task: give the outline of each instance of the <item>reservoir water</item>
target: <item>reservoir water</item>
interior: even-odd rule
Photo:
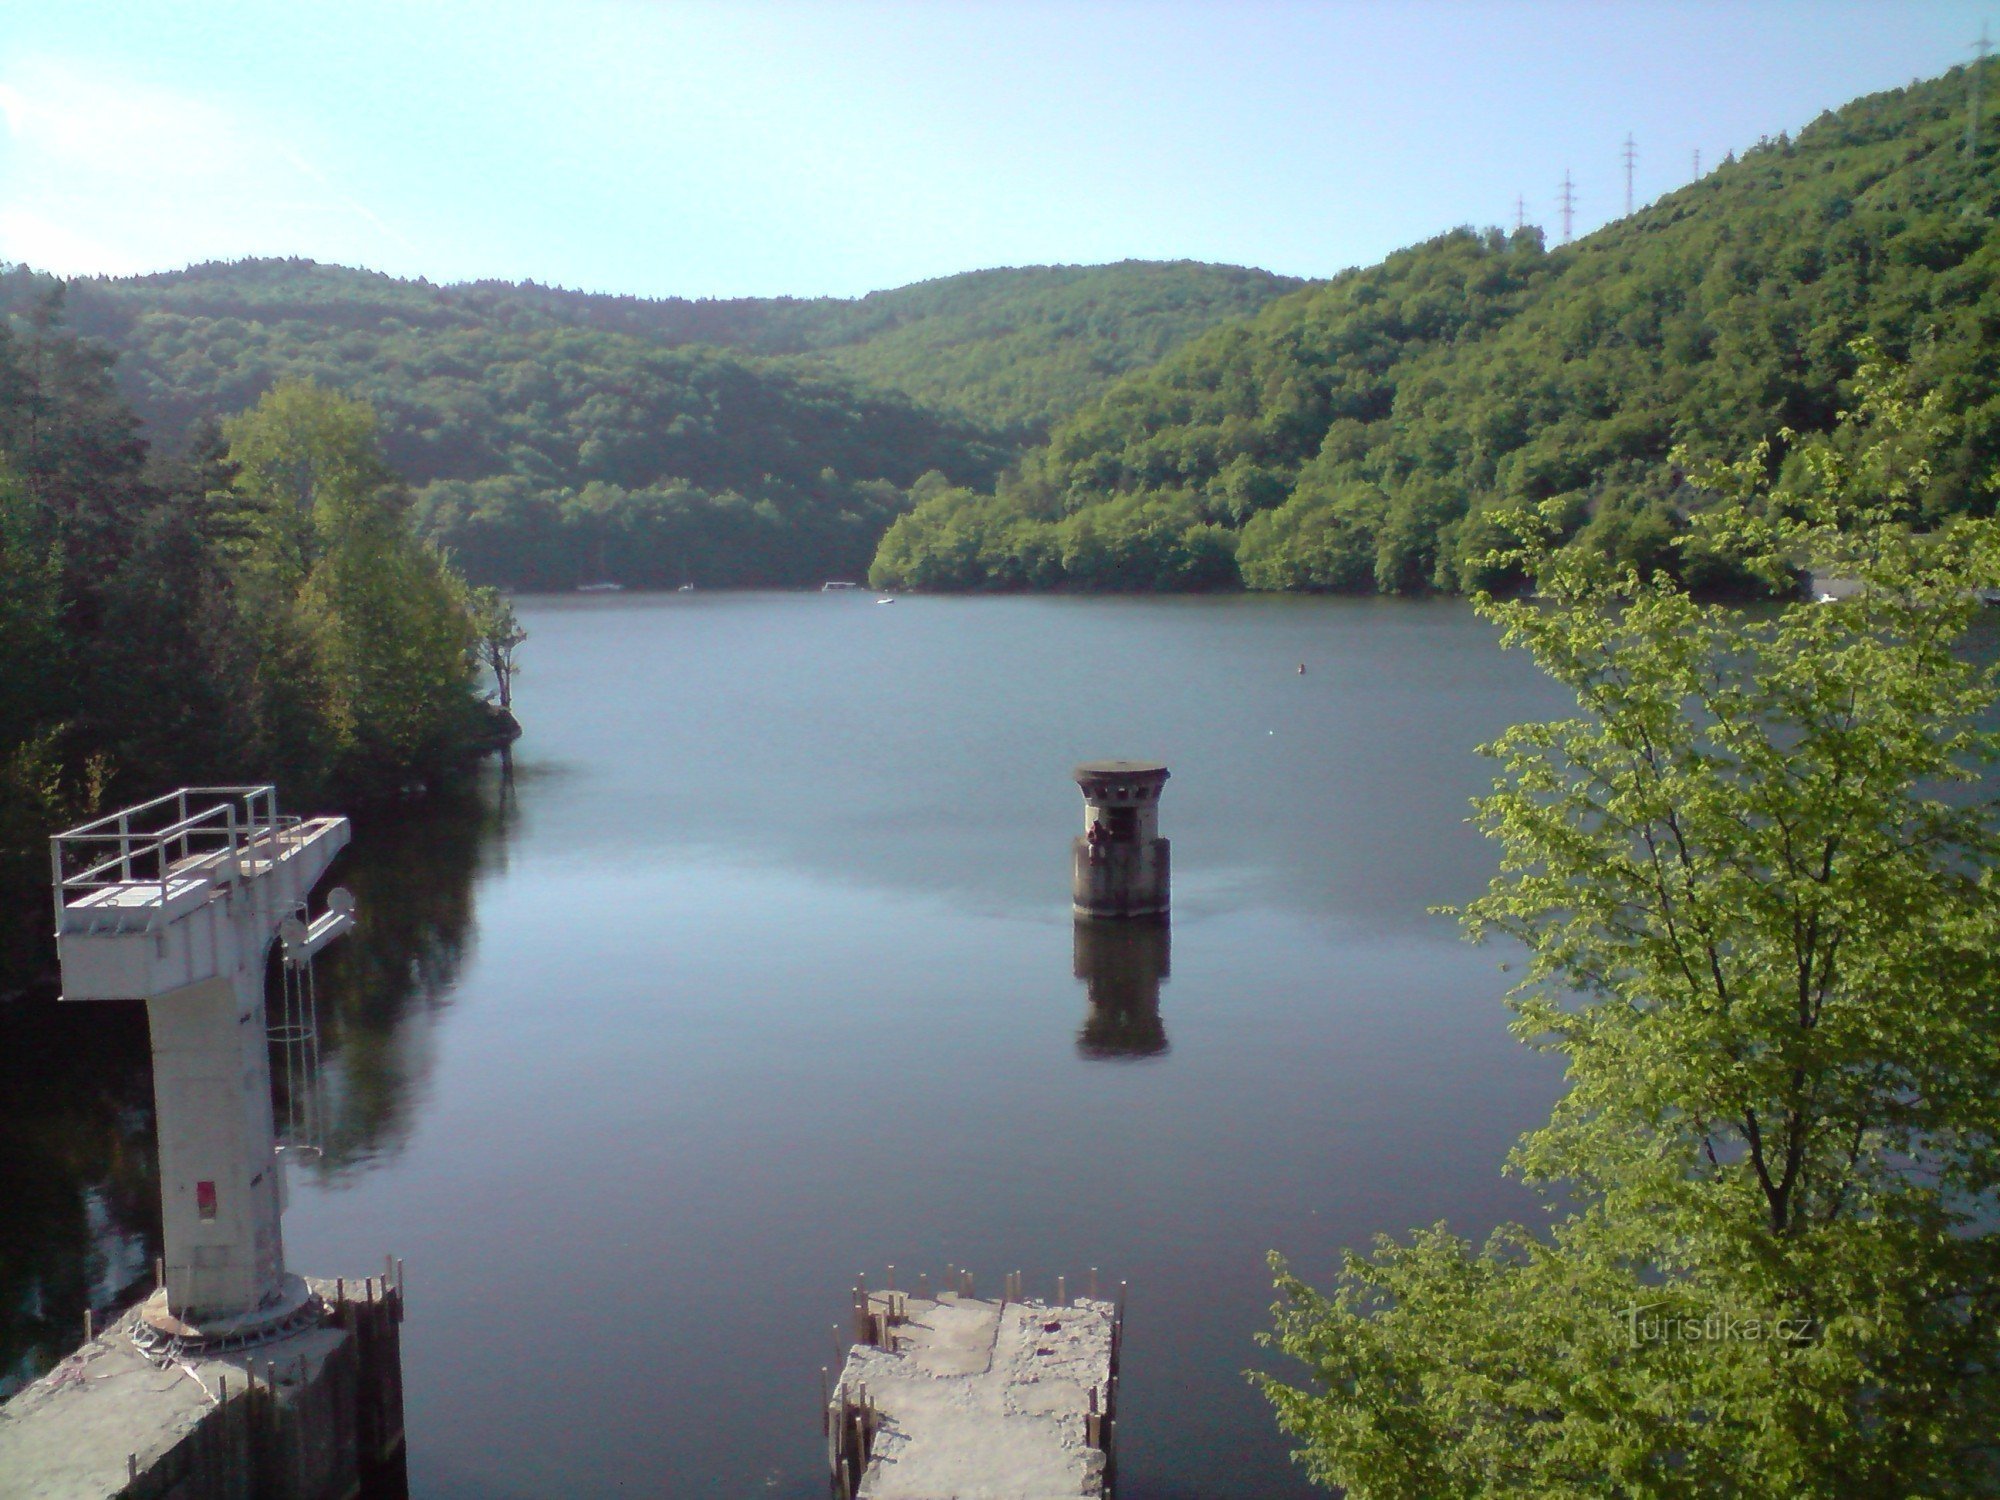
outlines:
[[[525,598],[518,751],[465,795],[363,818],[340,876],[358,895],[364,926],[320,962],[333,1123],[325,1161],[296,1178],[285,1234],[295,1269],[365,1275],[390,1251],[407,1261],[411,1316],[404,1331],[410,1470],[418,1497],[825,1494],[816,1401],[856,1274],[1022,1271],[1031,1295],[1089,1275],[1131,1283],[1119,1452],[1122,1500],[1306,1495],[1247,1369],[1284,1367],[1254,1339],[1269,1323],[1269,1250],[1325,1282],[1343,1249],[1443,1219],[1470,1236],[1536,1210],[1500,1167],[1513,1138],[1545,1117],[1560,1075],[1506,1035],[1504,952],[1470,947],[1430,907],[1476,894],[1495,855],[1463,820],[1492,771],[1472,750],[1511,721],[1563,712],[1564,699],[1459,603],[1288,599],[905,598],[888,608],[859,593]],[[153,1254],[143,1032],[119,1006],[12,1024],[0,1086],[0,1183],[35,1199],[0,1235],[0,1372],[16,1382],[45,1363],[85,1298],[109,1302]],[[1068,905],[1068,844],[1082,817],[1071,765],[1093,757],[1158,757],[1173,769],[1161,806],[1176,882],[1170,946],[1076,947]]]

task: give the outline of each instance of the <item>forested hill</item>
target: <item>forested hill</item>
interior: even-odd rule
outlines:
[[[696,300],[594,296],[538,287],[483,283],[441,293],[504,317],[528,308],[556,321],[620,332],[663,344],[706,343],[766,355],[805,354],[1014,436],[1040,438],[1052,423],[1099,395],[1117,376],[1152,365],[1207,328],[1251,313],[1304,283],[1260,270],[1198,263],[1128,261],[1104,266],[1046,266],[975,271],[854,298]]]
[[[926,402],[1025,436],[1041,437],[1052,423],[1097,397],[1117,376],[1152,366],[1210,327],[1251,314],[1304,283],[1259,270],[1188,262],[1160,263],[1129,261],[1107,266],[1033,268],[975,272],[874,294],[847,304],[811,304],[825,320],[806,333],[807,345],[828,361]]]
[[[1868,335],[1942,393],[1958,424],[1958,447],[1930,502],[1941,509],[1984,508],[2000,451],[2000,119],[2000,71],[1987,79],[1976,149],[1965,150],[1969,74],[1960,68],[1940,79],[1864,99],[1751,151],[1573,246],[1547,249],[1539,232],[1457,231],[1275,302],[1252,319],[1212,331],[1072,416],[993,493],[943,492],[891,529],[875,561],[877,583],[918,587],[1287,588],[1407,591],[1475,583],[1471,561],[1492,544],[1483,516],[1510,499],[1564,497],[1584,540],[1641,563],[1685,566],[1697,583],[1728,583],[1727,559],[1682,559],[1667,543],[1696,499],[1664,462],[1677,442],[1703,457],[1736,457],[1783,428],[1827,430],[1854,367],[1853,341]]]
[[[933,471],[948,483],[984,485],[1057,415],[1073,410],[1126,371],[1153,362],[1211,325],[1255,309],[1298,283],[1259,272],[1186,263],[984,271],[855,299],[645,300],[487,283],[445,287],[303,261],[264,261],[199,266],[167,275],[71,282],[65,309],[72,326],[118,352],[117,379],[150,431],[176,442],[203,417],[244,410],[280,377],[309,377],[375,406],[388,459],[418,487],[418,524],[452,548],[473,580],[558,588],[602,578],[643,585],[807,582],[864,572],[884,527],[908,506],[912,483]],[[49,289],[49,279],[18,269],[0,278],[0,306],[20,314]]]
[[[621,334],[654,346],[707,345],[759,356],[805,355],[1008,435],[1040,437],[1052,422],[1085,404],[1121,374],[1152,365],[1208,327],[1252,313],[1304,283],[1260,270],[1189,262],[1007,268],[966,273],[854,298],[657,299],[584,293],[540,285],[491,282],[439,285],[302,260],[246,260],[136,278],[86,280],[72,285],[71,317],[80,331],[105,338],[120,349],[143,353],[157,339],[161,314],[199,326],[231,320],[366,333],[389,329],[530,332],[569,328]],[[184,377],[167,388],[182,399],[212,394]]]

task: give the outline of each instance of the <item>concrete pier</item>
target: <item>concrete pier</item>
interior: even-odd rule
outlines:
[[[319,1057],[310,965],[314,954],[355,925],[353,899],[336,888],[316,917],[307,900],[350,833],[345,818],[280,816],[273,786],[182,788],[52,836],[50,864],[65,1001],[134,999],[146,1002],[152,1046],[164,1248],[157,1291],[0,1409],[0,1488],[6,1495],[64,1500],[340,1500],[403,1496],[400,1267],[391,1261],[380,1280],[312,1282],[285,1269],[281,1227],[288,1163],[320,1148],[308,1099]],[[284,1007],[274,1024],[266,1007],[267,960],[275,945],[283,955]],[[273,1107],[270,1055],[275,1044],[287,1066],[287,1128],[281,1134]]]
[[[926,1295],[857,1289],[854,1310],[856,1340],[827,1402],[824,1425],[834,1495],[840,1500],[1049,1500],[1110,1496],[1113,1487],[1122,1301],[1070,1296],[1065,1285],[1053,1301],[1021,1299],[1018,1275],[1008,1277],[998,1300],[977,1298],[969,1274],[953,1272],[957,1287]]]
[[[1158,836],[1158,801],[1169,772],[1164,763],[1107,759],[1077,765],[1074,774],[1085,800],[1085,831],[1073,843],[1073,913],[1078,917],[1111,919],[1165,916],[1170,906],[1170,842]]]
[[[387,1278],[308,1282],[318,1315],[294,1333],[229,1353],[145,1349],[152,1326],[136,1307],[0,1408],[0,1491],[19,1500],[395,1500],[407,1497],[400,1356],[401,1285]]]
[[[270,1044],[296,1045],[310,1026],[272,1026],[266,1007],[266,957],[282,936],[289,980],[319,949],[354,926],[353,902],[342,892],[308,925],[307,899],[351,833],[346,819],[281,817],[273,786],[184,788],[53,836],[51,850],[57,945],[66,1002],[139,999],[148,1005],[165,1258],[162,1336],[187,1346],[203,1338],[223,1348],[290,1331],[307,1298],[304,1283],[284,1268],[281,1219],[285,1194],[270,1070]]]

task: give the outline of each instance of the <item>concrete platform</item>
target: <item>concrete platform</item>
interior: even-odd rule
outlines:
[[[216,1500],[268,1496],[292,1500],[392,1492],[401,1466],[400,1289],[384,1282],[312,1282],[327,1304],[325,1320],[293,1335],[227,1354],[152,1358],[133,1340],[140,1309],[130,1311],[0,1408],[0,1492],[13,1500]]]
[[[877,1343],[857,1344],[845,1362],[828,1410],[829,1454],[837,1493],[870,1500],[1071,1500],[1110,1494],[1120,1316],[1114,1303],[1080,1298],[1059,1307],[1038,1301],[985,1300],[944,1291],[934,1298],[868,1292],[864,1321]]]

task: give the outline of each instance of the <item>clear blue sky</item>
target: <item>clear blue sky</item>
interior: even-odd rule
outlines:
[[[1460,223],[1513,223],[1517,193],[1553,233],[1563,171],[1575,174],[1579,234],[1623,210],[1622,141],[1635,137],[1639,202],[1687,180],[1697,147],[1706,163],[1862,94],[1937,74],[1968,57],[1987,10],[1954,0],[1853,3],[1409,3],[842,3],[506,3],[96,3],[92,0],[0,0],[0,258],[66,273],[131,272],[253,254],[295,254],[443,281],[493,276],[648,295],[849,294],[992,265],[1189,257],[1322,276]]]

